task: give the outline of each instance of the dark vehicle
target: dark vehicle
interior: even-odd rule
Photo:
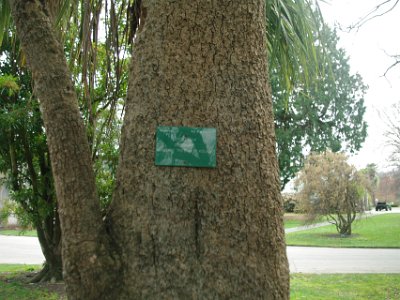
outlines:
[[[391,210],[391,206],[385,202],[378,202],[375,209],[377,210],[375,211],[387,210],[385,211]]]

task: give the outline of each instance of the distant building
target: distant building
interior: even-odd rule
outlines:
[[[8,191],[6,187],[2,185],[0,185],[0,210],[2,209],[6,200],[8,200]]]
[[[0,210],[2,210],[6,202],[9,198],[9,194],[7,189],[4,185],[0,185]],[[4,223],[3,221],[3,224],[0,221],[0,227],[3,225],[5,225],[5,226],[10,225],[16,225],[17,223],[17,219],[13,216],[9,216],[8,220]]]

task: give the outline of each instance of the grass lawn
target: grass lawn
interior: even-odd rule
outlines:
[[[61,298],[57,295],[59,294],[51,293],[43,289],[39,289],[32,287],[27,286],[19,283],[12,282],[8,283],[3,281],[0,278],[0,299],[15,300],[57,300]]]
[[[285,229],[294,227],[303,226],[305,223],[305,215],[303,214],[289,213],[285,213],[284,216],[284,225]]]
[[[299,220],[285,220],[284,223],[284,228],[286,229],[296,227],[303,226],[304,224],[304,222]]]
[[[60,284],[49,283],[43,284],[28,284],[26,280],[33,276],[35,271],[39,271],[42,267],[39,265],[7,264],[0,264],[0,299],[15,300],[57,300],[64,299],[58,293],[54,292],[60,290]]]
[[[36,230],[16,230],[12,229],[14,230],[0,230],[0,235],[15,236],[25,236],[36,237],[37,235],[37,234]]]
[[[306,215],[302,214],[294,213],[285,213],[284,216],[284,225],[285,229],[306,225],[311,223],[306,223]],[[315,223],[322,222],[324,221],[323,217],[321,217],[310,224]]]
[[[0,264],[0,274],[3,275],[6,273],[11,274],[11,275],[19,272],[30,271],[40,270],[41,266],[39,265],[35,265],[17,264]]]
[[[290,291],[292,300],[306,299],[307,300],[318,300],[322,299],[337,300],[350,300],[367,299],[371,300],[394,299],[400,299],[400,274],[321,274],[317,275],[313,274],[293,274],[291,277],[291,287]]]
[[[353,234],[349,237],[340,237],[337,232],[335,227],[332,225],[322,227],[298,232],[288,233],[286,235],[286,239],[287,245],[332,247],[377,248],[400,248],[400,214],[384,214],[382,215],[367,218],[363,218],[354,222],[352,230]]]

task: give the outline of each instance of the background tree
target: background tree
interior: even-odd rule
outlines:
[[[5,174],[5,182],[10,192],[11,199],[17,203],[16,211],[22,213],[26,224],[31,224],[35,227],[46,262],[42,271],[32,279],[32,282],[48,280],[60,280],[62,276],[61,241],[61,231],[57,208],[50,164],[50,159],[48,151],[37,99],[31,93],[31,77],[28,71],[20,66],[21,57],[18,43],[13,36],[7,36],[1,48],[2,58],[0,64],[0,173]]]
[[[371,164],[367,164],[366,168],[361,170],[360,172],[364,175],[365,179],[366,188],[371,197],[370,202],[367,198],[366,203],[365,202],[366,207],[374,206],[375,204],[377,190],[378,186],[379,178],[377,170],[377,165],[373,163]]]
[[[379,174],[379,180],[377,197],[379,200],[398,203],[400,198],[399,180],[400,160],[400,124],[399,120],[400,112],[400,103],[396,103],[391,106],[389,111],[384,111],[381,118],[386,127],[385,135],[386,141],[385,145],[390,151],[388,162],[388,166],[392,168],[390,171]]]
[[[381,201],[385,201],[389,203],[393,203],[399,205],[400,203],[400,172],[399,169],[380,173],[379,174],[378,188],[376,194],[377,199]]]
[[[390,111],[383,113],[383,121],[386,126],[386,130],[384,134],[386,138],[386,146],[390,149],[391,153],[389,157],[389,161],[388,162],[390,166],[400,169],[400,123],[399,119],[400,115],[400,103],[395,103],[397,104],[392,105]]]
[[[367,124],[363,119],[365,111],[364,98],[366,87],[363,83],[360,74],[351,75],[348,60],[344,50],[337,47],[338,38],[335,31],[333,31],[319,19],[319,35],[314,35],[314,41],[317,45],[315,52],[319,65],[318,70],[326,70],[326,75],[315,74],[312,80],[306,82],[297,78],[305,77],[299,75],[294,80],[295,89],[291,91],[282,87],[276,69],[270,69],[273,94],[278,155],[282,188],[293,178],[303,165],[304,156],[309,152],[322,152],[329,148],[332,152],[344,151],[353,152],[359,150],[366,137]],[[300,74],[304,72],[301,67],[296,71]],[[296,56],[293,60],[299,59]]]
[[[142,3],[141,27],[135,41],[135,59],[131,69],[121,148],[120,168],[110,212],[104,224],[97,194],[89,144],[79,112],[77,98],[61,45],[58,41],[42,1],[10,1],[20,39],[35,81],[35,94],[39,97],[50,152],[63,232],[63,256],[68,294],[72,299],[191,298],[233,298],[239,296],[250,298],[287,299],[289,294],[288,271],[283,232],[271,99],[268,89],[265,30],[265,1],[227,2],[158,1]],[[160,124],[199,126],[216,126],[218,131],[218,167],[214,170],[183,168],[155,167],[153,161],[155,127]]]
[[[321,154],[312,154],[307,157],[304,167],[296,180],[296,186],[298,190],[298,195],[302,209],[307,213],[309,220],[314,220],[320,216],[326,216],[330,222],[336,226],[338,233],[344,236],[349,236],[352,232],[352,224],[356,218],[357,214],[363,211],[363,204],[364,184],[362,176],[358,173],[354,167],[349,165],[346,161],[347,159],[345,155],[340,153],[334,153],[329,151]]]

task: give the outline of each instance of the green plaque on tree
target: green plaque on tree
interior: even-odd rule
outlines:
[[[156,140],[156,145],[155,164],[161,166],[179,166],[216,168],[216,128],[210,128],[178,127],[160,126],[157,127]]]

